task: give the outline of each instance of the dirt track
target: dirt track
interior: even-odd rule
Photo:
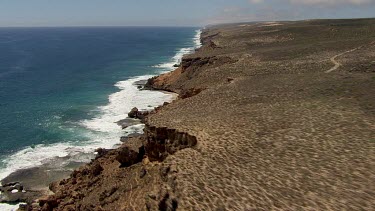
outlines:
[[[360,47],[355,48],[344,52],[336,55],[330,58],[330,60],[334,65],[335,66],[325,72],[328,73],[329,73],[338,69],[341,65],[341,63],[336,60],[339,57],[345,54],[353,52],[357,50],[358,50],[364,46],[360,46]]]

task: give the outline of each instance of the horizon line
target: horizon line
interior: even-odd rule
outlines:
[[[36,26],[28,26],[24,25],[26,26],[0,26],[0,28],[118,28],[122,27],[137,28],[147,27],[152,28],[150,27],[159,28],[163,28],[161,27],[168,28],[200,28],[205,26],[185,26],[163,25],[154,25],[156,26],[150,25],[107,25],[109,26],[101,25],[60,25],[52,26],[54,25]]]
[[[163,28],[161,27],[168,28],[201,28],[218,25],[225,25],[247,23],[252,23],[271,22],[269,21],[276,22],[296,22],[300,21],[323,20],[340,20],[363,19],[375,19],[375,15],[371,17],[363,17],[341,18],[316,18],[296,19],[292,19],[270,20],[258,20],[250,21],[252,20],[247,21],[221,22],[203,25],[181,25],[183,26],[177,25],[54,25],[39,25],[41,26],[36,25],[32,25],[26,26],[28,25],[12,26],[0,26],[0,28],[114,28],[127,27],[140,28],[145,27],[153,28],[151,27],[158,28]]]

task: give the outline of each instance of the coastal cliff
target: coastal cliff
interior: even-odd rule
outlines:
[[[97,159],[73,172],[69,178],[49,185],[54,194],[43,198],[27,208],[46,210],[228,210],[273,209],[292,210],[305,209],[324,210],[329,209],[372,210],[374,197],[375,153],[375,97],[371,91],[375,89],[375,19],[362,19],[358,20],[317,20],[293,22],[237,24],[210,27],[202,33],[203,46],[193,54],[184,56],[180,67],[174,71],[149,79],[146,88],[171,91],[179,94],[179,99],[158,108],[143,120],[146,124],[143,136],[129,139],[118,149],[111,150],[99,149]]]

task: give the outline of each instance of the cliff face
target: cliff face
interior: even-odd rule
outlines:
[[[375,97],[369,90],[375,90],[375,44],[373,38],[375,34],[375,19],[357,20],[334,20],[228,25],[209,28],[202,33],[203,47],[191,55],[185,56],[180,67],[174,71],[149,80],[148,88],[173,91],[180,94],[180,99],[158,109],[145,119],[146,125],[144,137],[130,139],[117,150],[99,150],[98,158],[73,173],[70,178],[50,185],[56,195],[40,200],[40,205],[46,210],[216,210],[229,210],[272,209],[291,210],[306,209],[323,210],[327,209],[370,210],[372,206],[374,185],[374,151]],[[340,64],[338,69],[326,74],[334,65],[332,58]]]
[[[234,63],[239,60],[228,56],[212,56],[202,57],[193,55],[188,55],[183,58],[179,68],[171,72],[163,74],[159,76],[149,79],[146,87],[153,89],[170,91],[178,93],[180,96],[180,98],[187,98],[195,95],[199,93],[203,90],[207,88],[206,83],[198,84],[190,84],[189,82],[193,81],[198,75],[202,73],[201,69],[212,68],[219,68],[224,65],[229,65]],[[202,47],[205,48],[205,46]]]
[[[165,127],[158,127],[146,125],[144,132],[145,132],[145,150],[146,154],[151,161],[163,161],[168,155],[173,154],[178,151],[182,149],[194,147],[197,143],[197,139],[196,137],[185,132],[179,132],[175,129],[169,129]]]
[[[51,196],[47,196],[38,200],[38,204],[29,205],[26,209],[47,210],[160,210],[176,210],[178,206],[178,201],[174,193],[176,186],[175,179],[175,175],[177,171],[175,164],[163,163],[166,158],[180,150],[187,148],[194,147],[197,143],[197,138],[185,132],[180,132],[175,129],[169,129],[165,127],[158,127],[147,125],[145,127],[145,135],[139,138],[130,138],[119,148],[114,150],[98,149],[98,154],[95,160],[88,164],[74,171],[67,179],[50,184],[50,188],[55,194]],[[124,199],[129,200],[124,203]]]

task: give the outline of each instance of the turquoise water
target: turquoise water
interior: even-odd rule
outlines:
[[[131,84],[140,79],[145,79],[149,76],[133,78],[137,76],[158,74],[162,71],[170,70],[171,66],[179,60],[182,54],[191,51],[197,44],[197,40],[192,39],[196,36],[196,28],[117,27],[113,28],[109,27],[97,28],[88,27],[84,28],[0,28],[0,180],[5,176],[15,170],[45,163],[56,157],[69,156],[73,158],[79,152],[90,152],[96,147],[110,147],[117,143],[120,136],[130,131],[122,131],[114,122],[126,117],[129,108],[136,106],[143,108],[155,106],[165,101],[171,97],[163,93],[138,90]],[[128,130],[141,130],[143,126],[136,126]]]

